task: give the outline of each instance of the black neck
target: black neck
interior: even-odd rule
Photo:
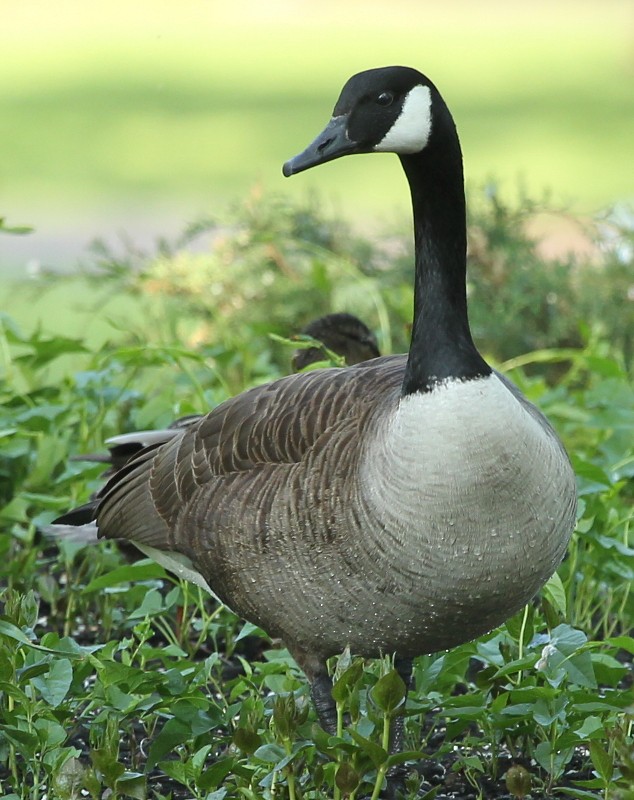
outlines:
[[[474,346],[468,323],[466,289],[466,216],[461,152],[453,121],[440,142],[431,141],[421,153],[400,157],[410,185],[413,208],[415,247],[415,280],[413,325],[410,349],[402,389],[402,395],[431,390],[437,384],[447,379],[467,380],[490,374],[491,370]]]

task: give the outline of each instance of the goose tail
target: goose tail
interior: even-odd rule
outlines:
[[[84,545],[92,545],[97,543],[99,538],[96,522],[92,522],[81,524],[76,524],[68,522],[62,524],[57,520],[50,524],[38,527],[39,532],[46,538],[59,541],[62,540]]]

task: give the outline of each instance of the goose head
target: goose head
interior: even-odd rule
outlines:
[[[380,356],[377,340],[365,323],[355,316],[344,311],[327,315],[314,320],[302,329],[302,333],[320,341],[326,348],[343,357],[347,365],[354,365]],[[297,349],[293,355],[292,362],[293,369],[297,371],[324,359],[325,355],[323,349],[315,347]]]
[[[336,103],[330,122],[305,150],[284,164],[283,172],[287,177],[343,156],[379,152],[390,152],[398,155],[410,186],[414,220],[415,259],[414,312],[410,350],[402,394],[431,391],[446,380],[467,380],[488,375],[491,370],[473,344],[467,313],[466,278],[466,216],[461,148],[452,116],[434,84],[418,70],[408,67],[392,66],[364,71],[348,79]]]
[[[334,108],[332,118],[325,128],[304,151],[284,164],[283,173],[286,177],[346,155],[380,152],[391,152],[400,155],[409,155],[422,152],[435,135],[437,125],[447,120],[446,107],[433,83],[426,76],[412,68],[395,66],[367,70],[352,76],[346,83]]]

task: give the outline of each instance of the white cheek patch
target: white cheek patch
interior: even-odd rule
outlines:
[[[379,152],[391,152],[399,154],[409,154],[419,152],[425,147],[429,139],[432,124],[431,113],[431,93],[429,87],[418,85],[411,89],[404,100],[401,112],[397,119],[385,136],[373,149]]]

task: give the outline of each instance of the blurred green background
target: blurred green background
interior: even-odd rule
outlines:
[[[304,146],[325,123],[342,83],[353,71],[399,62],[419,67],[437,83],[456,117],[463,144],[468,182],[476,184],[495,177],[508,192],[524,186],[533,196],[549,188],[554,200],[585,214],[633,197],[632,156],[634,137],[634,6],[630,0],[445,0],[437,3],[414,0],[324,2],[179,0],[113,1],[98,4],[79,0],[3,0],[0,29],[0,212],[11,222],[32,224],[37,231],[26,240],[1,240],[0,266],[5,273],[21,268],[27,261],[69,267],[92,237],[128,231],[133,238],[178,231],[184,224],[246,194],[253,185],[298,196],[313,188],[349,218],[396,218],[409,204],[402,177],[392,158],[374,159],[370,170],[363,156],[286,182],[281,176],[281,163]]]

